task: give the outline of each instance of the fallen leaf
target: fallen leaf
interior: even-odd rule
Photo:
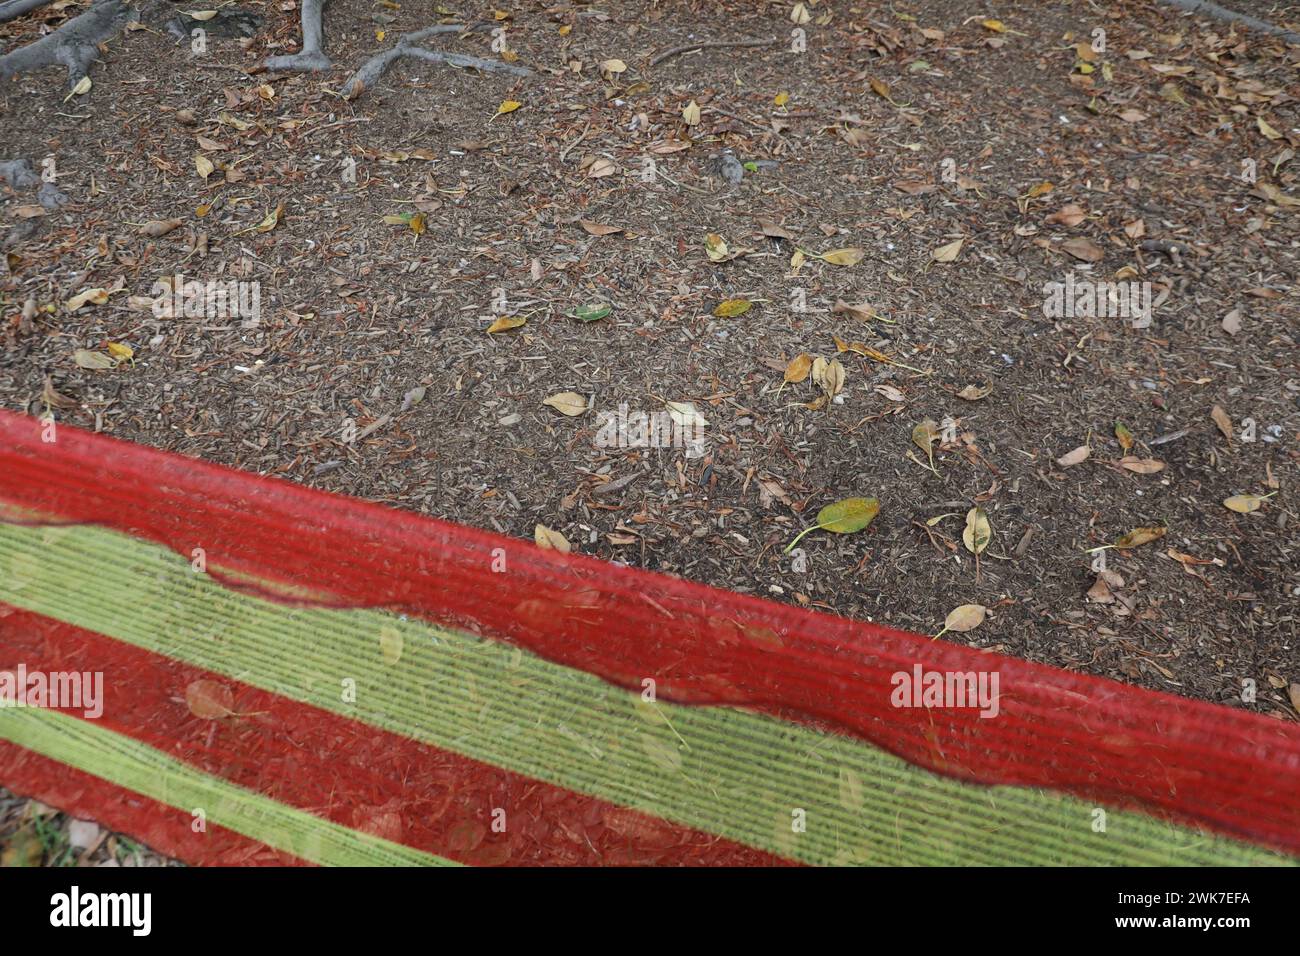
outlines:
[[[1130,456],[1122,459],[1117,463],[1122,467],[1137,474],[1153,474],[1163,470],[1165,466],[1164,462],[1153,459],[1140,459],[1136,457]]]
[[[957,393],[957,397],[972,402],[981,400],[987,397],[992,391],[992,385],[987,385],[980,387],[970,384]]]
[[[215,681],[203,679],[191,682],[187,687],[185,693],[186,704],[193,715],[202,719],[209,720],[222,719],[234,715],[234,695],[230,688]]]
[[[1098,245],[1091,240],[1084,237],[1075,237],[1062,244],[1061,248],[1070,255],[1079,260],[1089,262],[1096,262],[1104,258],[1104,252]]]
[[[607,303],[588,303],[573,310],[569,315],[584,322],[594,322],[611,314],[612,306]]]
[[[1272,495],[1266,495],[1243,494],[1229,497],[1223,501],[1223,505],[1230,510],[1239,513],[1251,513],[1258,510],[1264,500]]]
[[[933,445],[940,435],[938,424],[932,419],[927,418],[912,428],[911,437],[914,443],[926,453],[929,460],[931,470],[935,471],[933,451]]]
[[[497,333],[518,328],[526,324],[527,320],[525,317],[513,316],[505,316],[495,319],[486,330],[489,334]]]
[[[712,314],[717,317],[729,318],[741,315],[749,311],[752,306],[752,301],[743,299],[730,299],[722,302],[715,307]]]
[[[946,244],[932,251],[932,257],[935,262],[946,263],[953,262],[959,254],[964,244],[964,238]]]
[[[1211,408],[1210,416],[1227,440],[1231,444],[1233,437],[1233,426],[1230,418],[1221,406],[1216,405]]]
[[[1086,460],[1090,457],[1090,446],[1085,444],[1076,448],[1057,459],[1056,464],[1064,469],[1080,463]]]
[[[728,247],[726,241],[719,235],[710,233],[706,234],[704,242],[707,256],[712,261],[716,262],[725,260],[728,256]]]
[[[1094,583],[1086,594],[1087,598],[1094,603],[1111,604],[1116,600],[1107,581],[1102,575],[1098,575]]]
[[[1070,227],[1076,226],[1087,218],[1086,211],[1076,204],[1068,204],[1056,212],[1048,216],[1045,221],[1050,224],[1058,224]]]
[[[1232,309],[1223,319],[1221,325],[1222,329],[1230,335],[1235,335],[1240,332],[1242,328],[1241,321],[1241,314],[1239,309]]]
[[[1122,450],[1127,453],[1134,446],[1134,437],[1129,429],[1122,423],[1116,422],[1114,430],[1115,436],[1120,445]]]
[[[699,124],[701,116],[701,110],[697,103],[692,99],[682,110],[682,117],[686,124],[693,127]]]
[[[692,402],[685,402],[665,401],[671,419],[684,430],[698,434],[699,430],[708,425],[708,421],[695,407]]]
[[[567,391],[554,394],[543,400],[542,404],[553,408],[567,416],[574,417],[582,414],[587,410],[588,406],[586,397],[575,392]]]
[[[182,220],[178,219],[170,219],[166,220],[156,220],[145,223],[140,229],[140,233],[146,236],[155,238],[163,236],[167,234],[182,225]]]
[[[858,264],[866,254],[864,249],[853,247],[832,250],[820,256],[821,260],[830,264],[840,266],[852,266]]]
[[[103,353],[90,351],[85,349],[76,349],[73,354],[74,362],[83,369],[96,370],[103,370],[115,368],[117,364],[116,360],[110,356]]]
[[[990,522],[984,509],[975,506],[967,514],[965,527],[963,533],[963,542],[968,550],[977,555],[983,552],[991,541],[992,535]]]
[[[968,632],[983,624],[989,609],[981,604],[963,604],[952,610],[946,617],[944,626],[934,639],[937,639],[947,632]]]
[[[840,534],[854,533],[867,527],[879,512],[879,501],[875,498],[848,498],[823,507],[817,514],[817,523],[801,532],[784,550],[787,555],[805,535],[815,530],[825,530]]]
[[[1123,535],[1113,546],[1119,549],[1128,549],[1137,547],[1159,539],[1167,533],[1167,527],[1139,527]]]
[[[81,292],[69,299],[65,304],[65,308],[71,312],[75,312],[88,303],[99,305],[105,304],[109,299],[110,293],[104,288],[92,288]]]
[[[199,177],[205,180],[215,171],[215,165],[206,156],[196,153],[194,157],[194,164]]]
[[[578,222],[584,230],[590,234],[596,236],[604,236],[624,231],[622,227],[606,225],[583,219]]]
[[[565,554],[570,553],[572,549],[570,544],[563,534],[540,523],[535,525],[534,536],[535,542],[539,548],[546,550],[555,550]]]
[[[800,383],[807,379],[810,373],[812,365],[812,360],[810,354],[802,353],[789,362],[784,373],[784,383]]]
[[[278,225],[281,219],[284,209],[282,202],[255,227],[255,231],[259,233],[265,233],[270,231]]]
[[[867,304],[851,305],[838,298],[832,308],[832,314],[846,314],[863,321],[870,321],[879,317],[874,308]]]
[[[131,347],[124,344],[113,342],[107,342],[106,347],[108,352],[112,357],[118,361],[130,361],[134,357],[134,352]]]
[[[499,106],[493,118],[502,115],[510,113],[520,108],[522,102],[511,100],[504,100]]]

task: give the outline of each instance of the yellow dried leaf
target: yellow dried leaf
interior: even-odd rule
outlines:
[[[731,299],[721,302],[713,311],[713,316],[727,318],[739,316],[749,311],[752,306],[752,301],[744,299]]]
[[[830,264],[840,266],[852,266],[857,264],[864,258],[865,250],[854,247],[846,247],[832,250],[820,256],[821,260]]]
[[[1277,140],[1282,138],[1282,134],[1269,124],[1261,117],[1257,117],[1257,125],[1260,133],[1270,140]]]
[[[963,542],[968,550],[977,555],[983,552],[991,541],[992,537],[991,525],[984,509],[975,506],[967,513],[966,524],[963,533]]]
[[[1223,501],[1223,505],[1230,510],[1243,514],[1258,511],[1261,505],[1270,495],[1243,494],[1229,497]]]
[[[701,110],[697,103],[692,99],[684,108],[681,115],[686,124],[693,127],[699,124],[701,117]]]
[[[1117,549],[1130,549],[1157,540],[1166,534],[1168,528],[1162,527],[1139,527],[1125,534],[1114,544]]]
[[[486,331],[490,334],[501,332],[521,327],[526,324],[527,319],[523,317],[513,316],[501,317],[494,320]]]
[[[789,383],[800,383],[808,378],[812,365],[812,358],[806,353],[802,353],[790,361],[784,373],[784,382]]]
[[[279,223],[284,210],[284,206],[282,202],[255,227],[255,231],[259,233],[265,233],[270,231],[276,227]]]
[[[534,536],[536,545],[545,550],[554,550],[567,554],[571,552],[571,545],[563,534],[540,523],[535,525]]]
[[[1122,423],[1117,422],[1114,429],[1116,438],[1120,445],[1122,450],[1127,453],[1134,446],[1134,438],[1130,430]]]
[[[487,334],[498,332],[507,332],[511,329],[517,329],[520,325],[524,325],[528,320],[522,316],[512,315],[504,315],[487,327]]]

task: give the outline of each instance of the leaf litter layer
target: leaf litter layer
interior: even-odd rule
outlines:
[[[0,397],[5,405],[243,468],[707,582],[1295,720],[1297,540],[1294,504],[1300,377],[1296,369],[1297,49],[1149,3],[1020,5],[993,18],[981,3],[739,3],[522,4],[502,9],[337,0],[324,8],[323,53],[309,72],[261,70],[300,49],[296,6],[241,2],[255,35],[208,36],[206,50],[130,24],[97,48],[80,93],[60,64],[0,83],[1,156],[39,172],[50,157],[65,204],[42,203],[29,174],[0,194]],[[258,283],[260,316],[154,314],[158,281]],[[0,25],[0,45],[9,52],[90,9],[60,0]],[[1103,315],[1088,283],[1150,285],[1147,318]],[[879,502],[861,528],[818,521],[822,509],[852,498]],[[389,57],[357,89],[350,79],[413,34],[439,55]],[[612,421],[668,439],[666,448],[632,447]],[[1258,700],[1242,702],[1242,681],[1256,681]],[[518,69],[465,69],[478,58]]]

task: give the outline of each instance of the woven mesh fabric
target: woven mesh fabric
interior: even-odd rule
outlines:
[[[125,828],[192,862],[573,864],[982,863],[1293,863],[1300,852],[1300,735],[1295,725],[748,597],[218,467],[59,426],[53,442],[38,421],[0,412],[0,671],[103,673],[104,713],[91,717],[74,707],[0,708],[0,782]],[[897,687],[930,675],[998,675],[997,706],[898,706]]]

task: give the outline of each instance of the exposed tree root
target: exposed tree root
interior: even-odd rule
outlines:
[[[74,85],[82,79],[99,55],[98,45],[114,36],[130,22],[138,20],[138,13],[120,0],[101,0],[84,13],[68,21],[47,36],[0,56],[0,79],[7,79],[20,72],[29,72],[56,65],[67,67],[69,85]]]
[[[273,71],[296,72],[320,72],[330,68],[331,62],[323,50],[323,35],[322,20],[323,8],[327,0],[303,0],[301,10],[301,19],[303,40],[301,51],[297,54],[268,57],[263,64],[264,69]]]
[[[1211,0],[1162,0],[1166,3],[1197,15],[1229,23],[1239,23],[1251,29],[1277,36],[1292,44],[1300,44],[1300,34],[1278,27],[1273,24],[1248,15],[1238,13],[1219,5]]]
[[[0,3],[0,23],[9,21],[25,13],[53,2],[53,0],[5,0]]]
[[[0,181],[5,183],[15,190],[37,188],[37,199],[41,206],[47,210],[52,210],[61,206],[67,202],[67,196],[57,189],[53,183],[45,182],[33,169],[28,161],[21,159],[0,160]]]
[[[368,59],[362,65],[344,85],[343,92],[346,99],[355,99],[378,81],[394,62],[401,58],[410,57],[457,67],[472,68],[487,72],[501,72],[519,76],[533,75],[530,69],[505,62],[461,54],[434,51],[415,45],[434,35],[448,33],[458,33],[475,28],[454,25],[437,25],[403,35],[395,46]]]

